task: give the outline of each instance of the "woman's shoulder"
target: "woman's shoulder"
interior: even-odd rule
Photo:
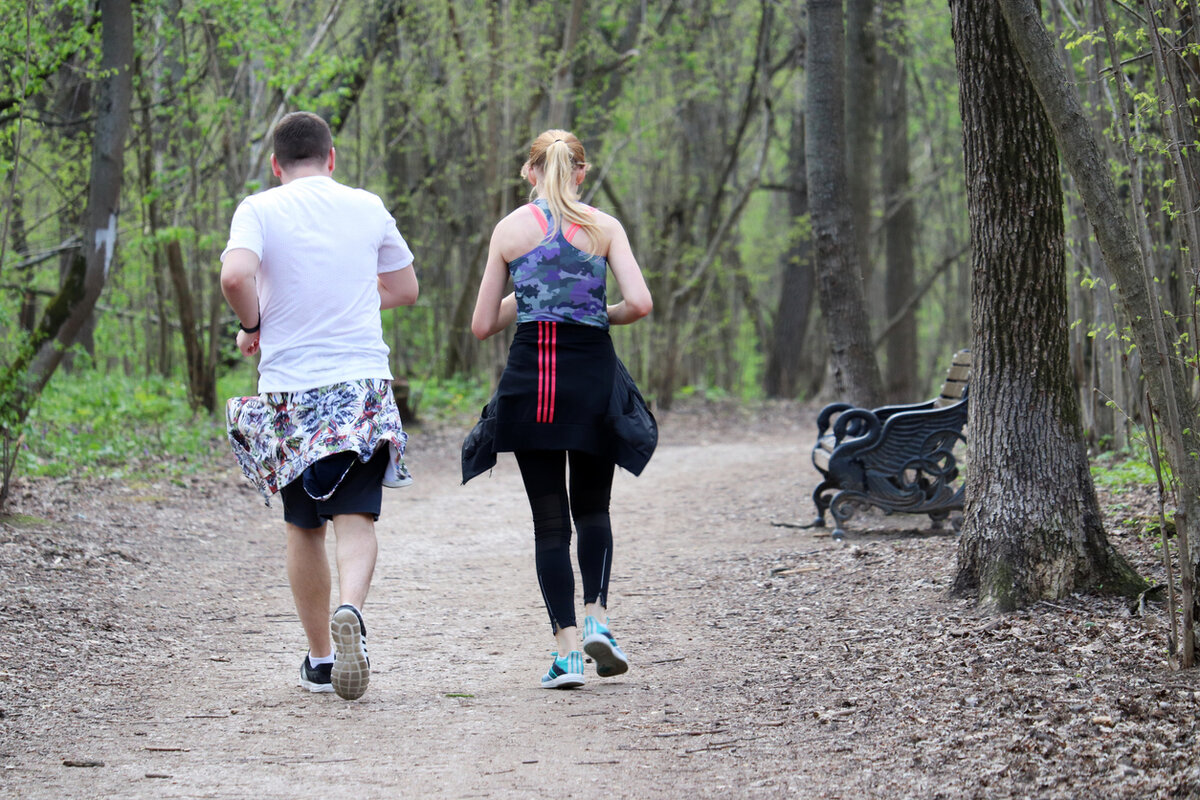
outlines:
[[[529,203],[518,207],[500,219],[495,225],[494,234],[508,234],[521,231],[532,225],[536,225],[535,220],[528,207]]]
[[[598,208],[588,206],[597,223],[606,227],[620,227],[620,222],[612,215]]]
[[[505,261],[510,262],[515,258],[529,251],[545,234],[527,204],[518,207],[497,222],[492,233],[492,246],[498,248]]]
[[[530,207],[535,207],[533,203],[526,203],[518,206],[502,218],[496,223],[496,227],[516,225],[534,221],[535,218]]]
[[[612,236],[624,230],[620,221],[614,216],[599,209],[592,208],[593,216],[596,223],[605,234],[607,239],[611,240]]]

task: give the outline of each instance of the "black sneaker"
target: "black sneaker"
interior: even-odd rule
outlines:
[[[310,663],[307,654],[303,659],[300,671],[299,686],[315,693],[328,693],[334,691],[331,679],[332,663],[320,664],[314,667]]]
[[[335,661],[332,667],[331,678],[333,689],[340,697],[349,700],[357,699],[365,693],[370,679],[370,663],[367,654],[365,624],[358,609],[346,603],[335,610],[331,623],[331,632],[335,647]]]

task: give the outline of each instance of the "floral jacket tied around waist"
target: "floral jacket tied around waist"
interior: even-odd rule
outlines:
[[[382,485],[392,487],[411,484],[411,477],[403,461],[407,435],[403,432],[400,414],[392,393],[390,381],[385,379],[361,379],[298,392],[280,392],[228,399],[226,408],[227,430],[234,454],[243,472],[254,484],[269,505],[271,496],[302,475],[308,467],[327,456],[343,452],[354,452],[362,462],[368,461],[380,445],[387,444],[391,458]]]

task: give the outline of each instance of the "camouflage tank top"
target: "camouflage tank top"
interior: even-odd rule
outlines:
[[[511,261],[508,266],[514,284],[518,310],[517,323],[536,321],[568,322],[607,329],[609,325],[606,296],[607,261],[604,257],[590,254],[575,247],[571,241],[581,226],[574,224],[560,231],[548,242],[544,241],[527,253]],[[540,199],[526,206],[538,221],[544,233],[549,231],[552,221],[546,201]]]

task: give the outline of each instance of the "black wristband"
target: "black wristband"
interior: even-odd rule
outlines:
[[[260,320],[255,326],[251,328],[247,328],[239,322],[239,329],[243,332],[247,334],[251,334],[255,333],[259,331],[261,327],[261,315]]]

